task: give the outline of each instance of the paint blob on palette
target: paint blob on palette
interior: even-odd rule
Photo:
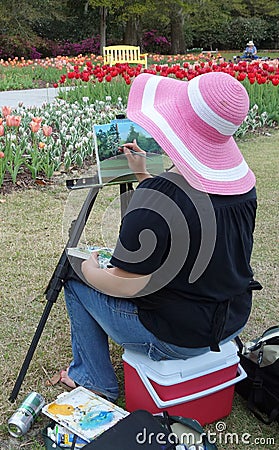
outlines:
[[[130,413],[123,409],[82,387],[78,387],[69,393],[64,393],[57,397],[55,401],[44,406],[42,412],[56,422],[67,428],[74,433],[86,441],[89,442],[114,425],[120,420],[127,416]]]

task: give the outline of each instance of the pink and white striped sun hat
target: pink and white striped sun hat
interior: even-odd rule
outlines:
[[[223,195],[241,194],[249,191],[255,184],[255,176],[249,168],[232,136],[246,117],[249,107],[249,97],[243,85],[229,74],[218,72],[213,72],[197,76],[188,82],[166,77],[144,73],[137,76],[133,81],[129,95],[127,112],[128,118],[143,127],[158,143],[171,159],[191,186],[201,191]]]

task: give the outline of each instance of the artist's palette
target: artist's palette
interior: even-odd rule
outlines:
[[[56,422],[67,428],[88,442],[89,442],[114,425],[120,420],[127,416],[129,413],[116,405],[110,402],[82,387],[78,387],[69,393],[63,393],[53,402],[44,406],[42,412]]]

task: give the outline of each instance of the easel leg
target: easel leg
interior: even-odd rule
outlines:
[[[9,399],[12,403],[17,397],[19,391],[26,374],[44,328],[52,307],[56,301],[65,281],[69,268],[69,260],[66,251],[67,248],[77,246],[85,225],[89,216],[99,191],[100,187],[92,187],[89,192],[82,207],[77,219],[73,223],[69,239],[62,254],[46,290],[45,292],[47,303],[40,320],[22,366]]]
[[[61,290],[64,285],[70,267],[70,263],[66,251],[68,247],[74,247],[78,245],[79,240],[90,214],[101,186],[97,186],[91,188],[85,200],[77,219],[72,224],[69,239],[66,245],[54,272],[45,291],[47,302],[31,343],[9,399],[11,402],[15,401],[32,359],[43,331],[53,305],[56,301]],[[132,183],[120,183],[121,207],[121,218],[123,216],[133,193]]]

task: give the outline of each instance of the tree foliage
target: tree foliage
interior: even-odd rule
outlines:
[[[242,49],[248,39],[253,39],[259,48],[276,48],[278,44],[279,4],[278,0],[242,0],[173,0],[100,0],[35,0],[8,0],[1,0],[0,5],[0,57],[15,56],[33,56],[36,49],[45,55],[51,49],[47,42],[80,42],[85,39],[100,36],[100,45],[119,44],[144,45],[144,38],[148,32],[154,35],[154,39],[161,38],[161,42],[171,42],[170,53],[183,53],[192,46],[207,49]],[[158,53],[164,47],[158,47]],[[150,47],[156,48],[155,42]]]
[[[14,34],[18,33],[24,35],[28,38],[34,36],[33,25],[42,20],[48,19],[55,20],[66,20],[66,16],[65,12],[67,7],[67,0],[36,0],[36,3],[32,0],[13,0],[15,1],[2,0],[0,4],[0,26],[1,34],[7,33]]]
[[[62,21],[67,19],[65,12],[67,4],[67,0],[38,0],[35,2],[31,0],[15,0],[11,2],[7,0],[2,0],[0,4],[0,56],[5,56],[5,51],[10,52],[11,56],[18,56],[24,55],[29,56],[33,48],[40,46],[43,36],[39,34],[37,28],[43,20]],[[12,53],[14,50],[14,55]]]

